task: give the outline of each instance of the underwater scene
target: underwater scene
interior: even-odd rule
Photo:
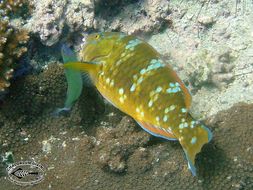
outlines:
[[[253,190],[253,2],[249,0],[0,0],[0,190],[129,190]]]

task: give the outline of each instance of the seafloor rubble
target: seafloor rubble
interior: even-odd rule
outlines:
[[[252,142],[253,128],[251,127],[253,120],[253,105],[239,104],[225,112],[221,112],[214,117],[210,118],[207,122],[213,132],[214,137],[211,143],[204,146],[196,161],[197,165],[198,177],[193,177],[187,167],[182,148],[177,142],[167,141],[152,137],[141,129],[133,120],[102,100],[99,94],[92,87],[84,88],[82,96],[68,115],[57,117],[51,116],[54,110],[63,104],[66,92],[66,84],[61,65],[53,63],[39,75],[31,75],[18,80],[11,88],[10,96],[3,102],[0,112],[0,147],[2,157],[7,152],[11,151],[15,160],[34,160],[45,167],[45,180],[33,188],[40,189],[85,189],[89,190],[100,189],[203,189],[253,189],[253,157]],[[0,181],[1,189],[11,190],[20,188],[5,180],[3,166]]]

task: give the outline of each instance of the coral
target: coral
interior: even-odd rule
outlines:
[[[4,91],[6,88],[10,86],[10,82],[8,81],[12,78],[13,72],[15,68],[15,64],[20,57],[27,51],[27,48],[24,46],[27,42],[29,38],[27,31],[13,27],[10,23],[10,19],[9,19],[8,15],[22,6],[24,1],[5,1],[0,4],[0,10],[2,10],[1,14],[0,15],[0,91]]]
[[[64,9],[67,2],[66,0],[54,0],[42,1],[36,0],[32,3],[35,8],[34,13],[33,11],[32,17],[27,27],[26,28],[32,32],[37,33],[39,33],[40,38],[46,45],[50,46],[56,43],[58,40],[62,32],[64,24],[63,16],[64,12]]]
[[[146,33],[154,31],[159,31],[169,19],[168,15],[170,14],[169,6],[169,2],[165,0],[146,0],[144,1],[139,1],[132,3],[128,4],[121,8],[119,14],[113,15],[115,14],[106,14],[106,16],[103,14],[99,15],[97,20],[100,25],[104,25],[105,30],[115,30],[124,32],[129,34],[138,33]]]
[[[50,0],[44,1],[36,0],[32,3],[35,9],[29,22],[26,26],[28,30],[34,33],[38,33],[42,43],[48,46],[51,46],[58,42],[62,34],[65,25],[69,27],[70,31],[75,32],[73,31],[78,31],[82,30],[84,31],[89,29],[93,27],[94,13],[94,5],[93,1],[87,0],[83,1],[77,0],[73,1],[59,0]]]
[[[35,8],[31,18],[26,25],[26,28],[33,33],[38,34],[43,44],[51,46],[57,43],[62,37],[66,37],[67,32],[69,28],[69,33],[74,33],[77,38],[78,34],[88,33],[93,30],[105,31],[118,30],[131,34],[132,33],[158,31],[163,25],[166,20],[169,13],[169,3],[165,0],[128,1],[105,1],[79,0],[68,1],[66,0],[45,0],[47,1],[34,0],[33,5]]]
[[[94,2],[90,0],[86,0],[82,1],[74,0],[76,1],[71,1],[69,5],[68,5],[65,13],[66,21],[67,26],[69,27],[71,32],[82,30],[82,31],[86,31],[92,28],[93,28],[94,14]]]
[[[116,125],[115,128],[102,127],[97,130],[96,138],[97,140],[97,145],[94,152],[96,155],[95,162],[99,164],[101,168],[118,173],[124,172],[127,167],[126,161],[136,148],[141,147],[148,143],[149,139],[149,135],[143,131],[136,130],[136,126],[132,119],[130,119],[127,117],[123,117],[119,124]]]

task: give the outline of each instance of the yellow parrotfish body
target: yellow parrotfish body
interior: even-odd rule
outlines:
[[[171,140],[178,140],[182,146],[188,161],[188,166],[194,176],[196,175],[195,160],[196,153],[199,153],[203,145],[211,140],[212,134],[208,128],[193,119],[188,111],[191,103],[191,98],[190,94],[185,86],[171,67],[167,65],[160,55],[154,48],[144,41],[133,36],[115,32],[94,33],[87,37],[86,42],[80,53],[80,62],[71,62],[63,64],[66,69],[72,69],[87,72],[98,90],[106,99],[119,109],[134,118],[141,127],[146,131],[155,136]]]

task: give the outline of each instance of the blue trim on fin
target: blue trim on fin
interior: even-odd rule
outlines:
[[[70,112],[71,108],[64,107],[62,108],[57,108],[51,115],[55,117],[58,117],[65,114]]]
[[[184,149],[185,155],[188,162],[188,167],[191,172],[193,176],[196,176],[196,168],[190,159],[189,159],[187,151]]]
[[[202,128],[208,132],[208,142],[210,142],[211,141],[213,137],[212,133],[210,129],[204,125],[201,125]]]
[[[156,134],[150,131],[144,127],[137,121],[135,120],[142,128],[144,130],[154,136],[166,139],[166,140],[177,141],[177,139],[175,138],[170,138]]]

